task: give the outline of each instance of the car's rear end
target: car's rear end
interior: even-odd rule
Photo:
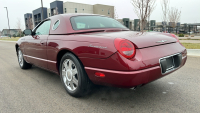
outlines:
[[[95,34],[95,35],[111,37],[120,37],[115,39],[113,43],[117,51],[116,53],[105,59],[89,59],[90,64],[85,67],[87,73],[89,77],[94,83],[104,85],[110,85],[120,87],[134,87],[139,85],[143,85],[160,78],[173,72],[181,67],[185,64],[187,57],[187,52],[185,48],[179,42],[175,35],[167,34],[156,33],[138,34],[134,32],[130,31],[121,31],[123,32],[103,33]],[[87,64],[87,59],[82,62]]]
[[[71,32],[77,36],[72,40],[77,40],[80,44],[80,46],[73,50],[83,64],[88,75],[91,81],[97,84],[106,85],[111,85],[121,87],[133,87],[145,84],[155,80],[164,76],[178,69],[184,65],[186,61],[187,57],[187,53],[185,47],[182,46],[175,35],[173,35],[166,33],[150,32],[152,33],[143,33],[131,31],[117,21],[111,18],[100,16],[90,15],[92,16],[75,16],[70,18],[71,22],[72,28]]]

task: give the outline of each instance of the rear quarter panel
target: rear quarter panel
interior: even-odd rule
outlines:
[[[70,51],[76,55],[79,59],[84,58],[103,59],[107,58],[113,54],[117,51],[114,46],[114,43],[112,39],[104,39],[101,37],[91,37],[87,35],[51,35],[48,37],[47,46],[47,56],[48,60],[53,61],[57,61],[57,56],[59,52],[63,50],[67,50]],[[49,64],[49,69],[54,71],[58,71],[56,65],[54,64]],[[95,46],[108,47],[106,48],[100,48],[90,47],[90,45]]]

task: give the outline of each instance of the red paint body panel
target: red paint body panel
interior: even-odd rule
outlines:
[[[135,71],[128,71],[130,72],[122,71],[118,71],[108,70],[92,68],[85,68],[87,73],[88,74],[90,79],[96,84],[101,85],[107,85],[111,86],[120,87],[128,88],[135,87],[139,85],[144,85],[148,83],[163,77],[175,71],[175,70],[165,75],[162,75],[161,72],[161,68],[159,66],[155,66],[147,69]],[[105,74],[105,78],[97,77],[93,74],[96,72],[100,72],[104,74]],[[187,58],[185,58],[182,63],[180,67],[179,68],[183,66],[185,63]]]
[[[27,36],[25,40],[26,42],[24,46],[25,49],[24,54],[27,55],[34,57],[43,59],[47,59],[47,55],[46,52],[47,54],[46,48],[47,50],[47,43],[48,35],[43,35],[39,36],[31,37],[33,36]],[[47,68],[47,62],[45,61],[39,60],[32,58],[28,57],[25,59],[29,62],[31,62],[35,65],[45,68]]]
[[[161,58],[178,53],[182,53],[183,59],[181,64],[179,68],[185,64],[187,57],[187,53],[185,47],[178,43],[176,39],[169,34],[161,33],[147,33],[141,34],[137,32],[131,31],[123,31],[120,29],[113,28],[101,29],[79,30],[73,30],[69,19],[73,16],[80,16],[80,14],[63,14],[61,15],[57,15],[49,18],[51,21],[50,35],[42,36],[38,38],[34,38],[31,36],[26,36],[19,39],[17,43],[25,56],[24,57],[25,60],[30,63],[59,74],[58,63],[58,55],[60,51],[66,50],[72,52],[81,62],[84,66],[89,78],[93,83],[103,85],[108,85],[120,87],[135,87],[135,86],[148,83],[164,76],[166,76],[161,74],[161,70],[159,60]],[[128,59],[122,56],[115,48],[114,41],[117,38],[127,39],[132,42],[136,47],[136,55],[132,59]],[[58,20],[60,20],[60,25],[56,30],[52,30],[53,24]],[[105,77],[102,78],[95,76],[96,71],[105,74]],[[161,40],[167,40],[167,43],[156,43]],[[89,31],[93,31],[96,30],[104,30],[102,31],[97,31],[89,33]],[[128,30],[127,28],[122,30]],[[170,74],[171,72],[166,74]]]
[[[180,46],[179,49],[182,51],[175,50],[170,54],[162,55],[156,54],[157,49],[153,49],[150,51],[142,50],[137,50],[137,53],[139,52],[138,51],[142,51],[143,54],[137,54],[136,57],[134,60],[126,60],[118,53],[115,54],[109,58],[103,61],[101,60],[97,61],[93,60],[89,63],[85,60],[87,59],[81,59],[81,61],[82,61],[84,65],[89,65],[100,64],[99,67],[95,68],[91,66],[85,68],[87,73],[89,77],[95,84],[104,85],[111,85],[119,87],[134,87],[138,85],[145,84],[149,82],[153,81],[171,73],[171,72],[164,75],[161,74],[161,70],[159,62],[159,59],[165,56],[171,55],[177,53],[181,53],[185,57],[184,58],[179,68],[183,66],[185,64],[187,57],[187,52],[184,48]],[[105,74],[105,78],[99,78],[95,76],[94,72],[99,72]],[[122,65],[119,65],[120,64],[122,59],[127,63],[122,68]],[[112,61],[116,63],[118,60],[118,65],[114,64],[114,66],[112,66]],[[155,54],[155,56],[149,57],[151,54]],[[174,44],[174,46],[180,45],[178,44]],[[148,56],[145,54],[149,53]],[[161,48],[163,47],[157,46]],[[85,61],[86,64],[84,64]]]
[[[93,35],[96,36],[100,36],[110,38],[120,38],[129,40],[134,43],[137,47],[138,48],[142,48],[152,46],[160,45],[162,43],[156,43],[157,41],[166,40],[167,40],[167,43],[170,43],[178,41],[174,38],[170,38],[173,37],[169,34],[163,33],[152,32],[144,33],[142,34],[138,32],[128,31],[120,31],[118,32],[105,32],[101,33],[91,34],[93,37]]]
[[[173,44],[168,44],[164,45],[141,49],[136,49],[136,54],[134,58],[132,59],[127,59],[125,58],[117,52],[117,53],[106,59],[102,59],[86,58],[79,58],[82,62],[85,67],[91,67],[103,69],[114,70],[125,71],[129,71],[140,70],[160,65],[159,63],[159,59],[163,57],[171,55],[176,53],[180,53],[184,51],[186,51],[186,49],[178,43],[171,43]]]
[[[56,52],[51,49],[57,48],[58,50],[67,49],[71,51],[79,57],[83,57],[100,58],[106,58],[110,56],[115,52],[117,51],[113,44],[113,40],[111,39],[101,39],[104,37],[93,37],[78,35],[51,35],[48,37],[48,41],[47,48],[48,52],[46,53]],[[104,49],[102,49],[92,47],[88,47],[91,45],[100,46],[108,47]],[[52,54],[53,56],[49,55],[52,56],[47,58],[50,60],[56,60],[56,54]]]

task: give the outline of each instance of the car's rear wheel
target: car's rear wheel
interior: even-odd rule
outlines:
[[[67,92],[72,96],[76,97],[80,97],[85,95],[89,93],[91,89],[92,84],[87,75],[82,65],[78,59],[72,54],[70,53],[66,53],[62,58],[60,64],[60,74],[61,80]]]
[[[18,62],[21,69],[28,69],[32,67],[32,65],[28,63],[24,60],[22,51],[21,51],[19,47],[17,53],[18,58]]]

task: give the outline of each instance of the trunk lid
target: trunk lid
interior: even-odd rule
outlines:
[[[142,34],[140,32],[128,31],[119,31],[115,32],[108,32],[94,33],[93,35],[101,36],[105,37],[120,38],[126,39],[134,43],[137,47],[138,48],[144,48],[154,46],[162,45],[172,43],[177,41],[176,39],[169,34],[167,33],[151,32],[146,32]]]

